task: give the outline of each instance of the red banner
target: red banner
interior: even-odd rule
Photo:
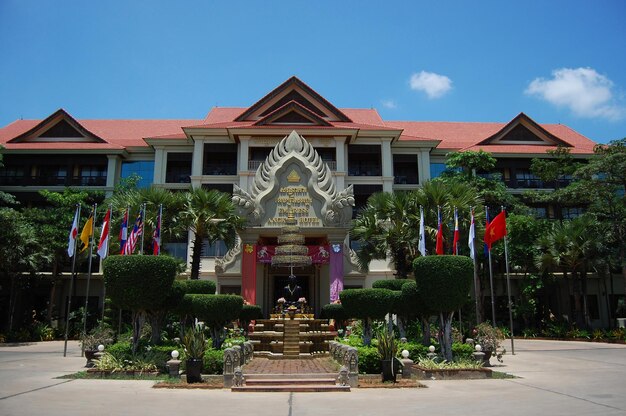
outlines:
[[[242,297],[251,304],[257,304],[256,299],[256,244],[246,244],[243,245],[242,268]]]
[[[308,256],[310,256],[313,264],[328,264],[330,260],[330,254],[328,245],[310,245],[312,246],[307,246],[308,250]],[[259,245],[257,248],[256,260],[260,263],[271,263],[271,260],[275,253],[276,246],[270,245]]]

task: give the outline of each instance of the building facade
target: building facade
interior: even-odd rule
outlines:
[[[247,108],[213,108],[203,120],[77,120],[62,109],[43,120],[18,120],[0,130],[5,166],[0,169],[0,190],[12,193],[25,204],[41,204],[37,190],[61,190],[68,186],[112,192],[116,183],[134,172],[142,177],[141,186],[153,186],[176,190],[202,187],[230,193],[248,223],[236,247],[228,251],[220,243],[206,248],[201,263],[201,278],[216,280],[219,293],[241,293],[249,302],[259,304],[267,314],[280,296],[290,271],[272,267],[270,260],[286,217],[295,215],[314,264],[297,272],[299,285],[315,310],[334,299],[342,288],[371,287],[372,281],[394,277],[392,265],[384,261],[374,261],[366,273],[356,267],[348,232],[351,219],[372,193],[415,189],[444,170],[445,155],[450,152],[483,149],[498,158],[497,168],[511,193],[554,187],[533,176],[529,169],[532,157],[547,157],[547,151],[564,145],[575,158],[587,158],[593,154],[594,142],[561,124],[539,124],[521,112],[508,123],[386,121],[373,109],[339,109],[296,77],[292,77]],[[575,216],[581,207],[566,207],[561,213],[547,207],[536,207],[538,216],[558,218]],[[166,248],[175,255],[189,258],[188,241],[170,242]],[[94,285],[92,296],[100,296],[98,286]]]

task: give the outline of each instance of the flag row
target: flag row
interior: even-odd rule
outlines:
[[[484,238],[483,239],[487,250],[491,250],[492,244],[501,239],[507,235],[506,226],[506,211],[504,209],[490,222],[487,210],[487,215]],[[437,255],[444,255],[444,246],[443,225],[441,212],[441,208],[438,206],[437,218],[438,222],[437,227],[436,242],[435,251]],[[422,256],[426,256],[427,252],[426,247],[425,224],[423,207],[420,207],[420,216],[419,235],[418,250]],[[470,226],[468,236],[468,244],[471,258],[475,260],[475,252],[474,241],[476,237],[474,210],[472,209],[470,213]],[[454,227],[452,247],[452,254],[457,256],[459,245],[459,221],[457,208],[455,206],[454,211]]]
[[[136,250],[141,237],[143,236],[144,230],[145,204],[143,204],[139,210],[129,235],[129,218],[130,208],[126,209],[123,216],[119,232],[120,250],[120,255],[132,255]],[[94,204],[89,217],[84,225],[79,235],[79,231],[80,206],[77,206],[69,235],[67,252],[69,257],[75,256],[76,252],[78,241],[82,242],[81,252],[85,251],[90,245],[90,241],[94,236],[94,225],[97,209],[97,204]],[[105,215],[102,224],[100,238],[97,247],[97,253],[103,259],[109,255],[109,245],[112,217],[112,209],[110,206]],[[160,205],[152,238],[152,247],[154,255],[159,255],[161,250],[162,205]],[[95,241],[91,244],[95,245]]]

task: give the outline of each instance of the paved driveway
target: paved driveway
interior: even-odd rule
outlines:
[[[86,380],[60,380],[53,377],[79,371],[84,363],[76,343],[71,342],[68,357],[62,358],[63,342],[38,343],[24,346],[0,346],[0,415],[164,415],[181,414],[285,416],[314,415],[448,415],[454,414],[487,416],[530,415],[626,415],[626,346],[594,343],[517,340],[515,356],[506,355],[504,364],[495,369],[519,375],[518,379],[453,381],[427,381],[428,389],[368,389],[354,390],[350,393],[265,393],[235,394],[225,390],[174,390],[152,389],[150,381]]]

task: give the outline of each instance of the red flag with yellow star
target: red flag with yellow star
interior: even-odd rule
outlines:
[[[489,249],[491,249],[491,245],[495,242],[501,239],[507,235],[506,226],[506,217],[505,211],[503,211],[495,217],[487,226],[485,230],[484,241],[487,245]]]

